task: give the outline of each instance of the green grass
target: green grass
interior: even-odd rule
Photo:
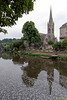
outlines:
[[[67,61],[67,56],[59,56],[58,55],[57,60]]]
[[[51,55],[40,54],[36,54],[31,52],[24,52],[26,51],[22,52],[23,55],[34,56],[40,56],[51,57]]]
[[[24,51],[23,50],[22,55],[33,56],[39,57],[43,56],[46,57],[50,57],[52,60],[52,56],[50,55],[41,54],[37,54],[30,52]],[[59,56],[55,59],[63,61],[67,61],[67,56]]]

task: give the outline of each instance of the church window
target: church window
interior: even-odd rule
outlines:
[[[50,27],[48,30],[48,33],[50,33]]]
[[[46,39],[46,43],[48,41],[47,37]]]
[[[52,33],[54,33],[54,29],[52,29]]]
[[[50,35],[49,38],[50,39],[51,39]]]
[[[67,31],[67,28],[66,29]]]
[[[63,36],[61,32],[60,37],[64,37]]]

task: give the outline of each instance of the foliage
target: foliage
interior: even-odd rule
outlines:
[[[24,49],[25,47],[23,43],[23,41],[15,41],[12,45],[14,49],[15,47],[15,50]]]
[[[38,31],[35,27],[35,26],[34,22],[30,21],[31,22],[27,21],[23,26],[22,32],[23,34],[24,39],[29,45],[30,47],[32,43],[33,45],[34,43],[34,46],[40,45],[38,44],[41,43],[41,38]]]
[[[67,61],[67,56],[58,56],[57,60]]]
[[[53,45],[55,43],[51,40],[49,40],[48,43],[49,45]]]
[[[21,18],[22,16],[22,14],[26,13],[26,14],[30,13],[28,12],[33,10],[33,5],[35,0],[0,0],[0,26],[3,27],[7,26],[11,26],[17,23],[16,22],[20,16]],[[2,32],[6,33],[7,31],[4,29],[0,28],[0,32]]]
[[[65,38],[62,42],[62,47],[67,48],[67,38]]]
[[[67,50],[64,50],[65,53],[67,53]]]
[[[20,39],[14,39],[16,38],[11,39],[5,38],[7,39],[0,40],[0,43],[11,43],[16,41],[20,41]]]
[[[12,52],[12,44],[10,43],[3,43],[2,46],[3,46],[3,50],[6,52],[9,52],[7,51]]]
[[[65,38],[62,42],[58,42],[53,45],[53,48],[56,50],[66,50],[67,48],[67,38]]]
[[[2,51],[7,52],[14,53],[19,50],[21,49],[25,49],[25,47],[22,40],[20,41],[16,41],[12,43],[1,43],[0,46],[2,50]]]
[[[53,47],[55,50],[60,50],[62,48],[61,43],[62,42],[58,42],[54,44]]]

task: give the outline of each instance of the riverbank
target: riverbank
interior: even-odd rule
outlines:
[[[51,59],[55,59],[60,60],[67,61],[67,54],[63,53],[65,54],[61,53],[55,52],[38,52],[40,51],[36,52],[27,51],[23,51],[22,50],[21,55],[33,56],[40,57],[47,59],[45,58]]]

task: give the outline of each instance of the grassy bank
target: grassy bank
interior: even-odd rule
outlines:
[[[39,56],[51,57],[51,55],[40,54],[36,54],[31,52],[24,52],[26,51],[22,52],[22,55],[34,56],[38,56],[41,57]]]
[[[58,55],[57,60],[67,61],[67,56],[59,56]]]
[[[52,59],[52,55],[42,54],[33,53],[31,52],[24,51],[23,50],[22,55],[31,56],[42,57],[40,56],[47,57],[48,57]],[[56,59],[58,60],[67,61],[67,56],[58,56]]]

